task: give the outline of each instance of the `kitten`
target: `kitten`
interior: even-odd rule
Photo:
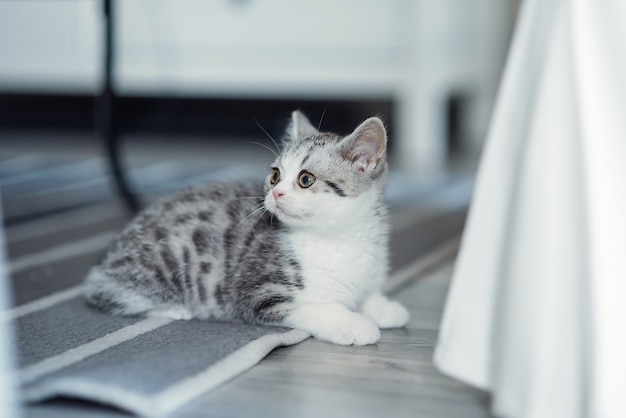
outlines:
[[[386,158],[386,130],[380,119],[373,117],[366,120],[346,137],[320,132],[297,110],[292,115],[282,152],[274,162],[263,189],[243,184],[208,185],[187,190],[161,200],[138,215],[111,246],[100,264],[92,268],[86,279],[86,293],[89,304],[112,314],[160,316],[181,319],[241,320],[250,323],[279,325],[307,331],[317,338],[338,344],[373,345],[380,337],[379,328],[403,327],[409,319],[409,312],[397,302],[388,300],[380,290],[388,271],[388,223],[383,197],[388,169]]]

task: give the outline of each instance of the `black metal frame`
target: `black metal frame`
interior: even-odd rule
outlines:
[[[132,191],[123,169],[120,157],[120,144],[119,125],[116,119],[115,107],[116,97],[113,83],[114,55],[114,15],[113,0],[103,0],[104,37],[104,60],[103,83],[98,106],[100,128],[105,146],[111,173],[113,177],[117,191],[123,199],[127,207],[131,212],[136,213],[140,208],[140,204],[136,194]]]

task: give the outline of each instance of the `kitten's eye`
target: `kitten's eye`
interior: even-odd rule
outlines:
[[[275,185],[279,183],[281,178],[280,171],[276,168],[272,168],[271,174],[270,177],[270,183],[273,185]]]
[[[298,179],[299,185],[303,188],[307,188],[314,184],[316,177],[312,174],[308,172],[304,171],[302,172],[301,172]]]

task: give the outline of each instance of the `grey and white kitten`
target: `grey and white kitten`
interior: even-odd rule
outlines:
[[[106,312],[124,315],[163,316],[178,319],[242,320],[249,323],[278,325],[305,330],[317,338],[339,344],[372,344],[379,340],[381,328],[402,327],[409,321],[409,313],[403,306],[381,294],[381,287],[388,273],[388,222],[383,197],[388,169],[386,158],[386,130],[380,119],[373,117],[364,121],[347,137],[320,132],[297,110],[288,129],[282,153],[275,160],[265,182],[263,197],[260,188],[241,184],[208,185],[184,191],[161,200],[138,215],[111,246],[100,264],[92,268],[86,279],[86,293],[89,303]]]

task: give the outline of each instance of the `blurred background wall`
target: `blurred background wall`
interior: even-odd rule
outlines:
[[[219,137],[261,135],[253,119],[259,120],[271,133],[279,135],[290,110],[299,106],[316,122],[326,110],[322,128],[346,133],[362,119],[373,114],[384,114],[392,132],[392,158],[396,168],[411,172],[435,172],[444,168],[451,155],[460,153],[474,155],[480,151],[510,38],[519,0],[186,0],[132,0],[115,2],[115,84],[118,94],[122,128],[129,132],[154,132]],[[8,0],[0,3],[0,129],[25,129],[90,130],[94,124],[94,98],[101,87],[103,55],[102,2],[93,0]]]

